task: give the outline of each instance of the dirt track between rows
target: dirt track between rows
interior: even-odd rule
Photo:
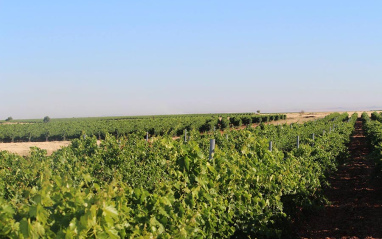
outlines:
[[[339,168],[329,180],[331,187],[324,192],[331,204],[326,207],[316,215],[310,216],[299,229],[299,238],[306,238],[382,238],[382,182],[374,177],[373,178],[374,163],[366,158],[369,153],[369,151],[362,127],[362,123],[359,119],[356,123],[355,132],[351,139],[349,147],[351,157],[347,163]]]

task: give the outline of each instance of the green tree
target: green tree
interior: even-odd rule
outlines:
[[[12,121],[14,119],[11,117],[12,116],[8,117],[5,121]]]
[[[50,117],[49,116],[45,116],[43,120],[44,123],[46,123],[50,122]]]

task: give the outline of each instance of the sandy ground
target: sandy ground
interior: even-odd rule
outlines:
[[[307,121],[323,118],[328,115],[334,112],[307,112],[307,113],[300,114],[302,113],[284,113],[287,115],[287,119],[285,120],[283,120],[271,122],[273,124],[279,124],[288,123],[286,124],[295,123],[303,123]],[[361,114],[365,111],[346,111],[350,114],[348,115],[351,115],[356,112],[357,114],[358,112],[358,117],[361,117]],[[366,111],[368,113],[369,117],[373,111]],[[341,113],[345,113],[343,112],[338,112]]]
[[[70,143],[70,141],[54,141],[50,142],[34,142],[12,143],[0,143],[0,151],[4,150],[16,153],[23,156],[27,156],[29,153],[29,148],[35,146],[47,150],[48,155],[64,146],[68,146]],[[308,112],[304,113],[284,113],[287,115],[287,119],[278,121],[270,122],[272,124],[281,124],[288,123],[286,124],[295,123],[303,123],[307,121],[313,120],[325,117],[333,112]],[[363,111],[358,111],[359,118]],[[347,111],[351,116],[354,112]],[[369,111],[368,114],[370,115],[372,111]]]
[[[19,124],[34,124],[32,123],[18,122],[0,122],[0,124],[6,125]]]
[[[313,120],[323,118],[331,113],[329,112],[314,112],[310,113],[286,113],[287,117],[286,120],[282,120],[270,122],[273,124],[281,124],[288,123],[286,124],[295,123],[302,123]]]
[[[54,141],[50,142],[31,142],[11,143],[0,143],[0,151],[6,150],[7,151],[19,154],[20,155],[25,156],[29,155],[29,151],[30,147],[36,147],[47,150],[48,155],[50,155],[55,151],[70,144],[70,141]]]

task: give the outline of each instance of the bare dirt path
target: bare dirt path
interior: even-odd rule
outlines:
[[[55,151],[63,147],[67,146],[72,142],[68,141],[51,141],[49,142],[26,142],[6,143],[0,143],[0,151],[4,150],[7,151],[11,152],[16,153],[22,156],[26,156],[29,155],[30,151],[30,147],[36,147],[47,150],[48,155],[50,155]]]
[[[374,163],[366,158],[369,151],[366,144],[366,140],[363,133],[362,123],[359,119],[356,123],[355,132],[352,137],[349,149],[351,153],[351,159],[344,165],[339,168],[329,180],[332,186],[331,188],[326,190],[325,194],[332,205],[325,206],[325,209],[315,215],[310,216],[307,221],[302,223],[299,233],[299,238],[382,238],[382,182],[378,181],[373,176]]]

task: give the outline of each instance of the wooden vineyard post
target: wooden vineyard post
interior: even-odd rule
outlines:
[[[148,132],[146,132],[146,141],[148,142],[149,141],[148,136]]]
[[[272,141],[269,141],[269,151],[273,152],[272,151]]]
[[[187,130],[185,128],[184,133],[184,141],[187,142]]]

